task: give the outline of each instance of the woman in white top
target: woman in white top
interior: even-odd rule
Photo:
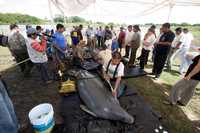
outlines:
[[[143,41],[143,45],[142,52],[140,58],[140,69],[144,69],[144,65],[146,65],[148,61],[149,53],[151,51],[152,51],[154,43],[155,43],[156,39],[155,35],[152,29],[150,28],[146,34]]]
[[[104,76],[105,80],[109,81],[110,83],[110,80],[112,85],[113,83],[113,88],[114,88],[112,93],[114,97],[118,97],[123,93],[125,86],[126,85],[122,84],[122,76],[124,76],[124,65],[121,61],[121,57],[122,59],[120,52],[117,52],[117,51],[112,54],[112,58],[109,62],[104,64]]]

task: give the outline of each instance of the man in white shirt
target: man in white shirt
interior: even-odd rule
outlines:
[[[182,74],[185,72],[189,64],[187,64],[186,57],[187,53],[188,53],[193,39],[193,35],[190,33],[189,32],[187,28],[185,28],[184,30],[183,28],[184,38],[183,42],[179,51],[178,52],[180,53],[178,53],[180,57],[181,63],[179,70],[179,73]]]
[[[128,31],[126,32],[125,39],[126,52],[125,55],[126,58],[129,58],[130,49],[131,45],[131,42],[134,34],[133,30],[132,25],[129,25],[128,27]]]
[[[177,52],[176,51],[180,49],[181,45],[184,41],[184,37],[182,32],[182,28],[181,27],[177,27],[175,31],[176,31],[176,36],[172,43],[171,47],[167,60],[167,66],[168,70],[172,70],[171,69],[172,62],[177,55]]]

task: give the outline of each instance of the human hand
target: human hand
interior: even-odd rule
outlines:
[[[191,78],[189,75],[183,78],[186,80],[190,80]]]
[[[112,94],[114,97],[115,98],[117,98],[117,92],[118,91],[114,90],[113,89]]]
[[[104,74],[104,79],[108,81],[110,81],[110,77],[106,74],[105,76]]]

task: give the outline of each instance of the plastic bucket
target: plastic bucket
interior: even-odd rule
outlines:
[[[36,133],[50,133],[53,128],[55,124],[53,114],[54,116],[54,113],[52,105],[47,103],[42,104],[38,105],[32,109],[29,113],[29,119]]]

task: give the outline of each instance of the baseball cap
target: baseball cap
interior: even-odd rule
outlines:
[[[36,29],[34,28],[28,28],[26,33],[28,34],[26,35],[30,35],[36,33],[37,33]]]

